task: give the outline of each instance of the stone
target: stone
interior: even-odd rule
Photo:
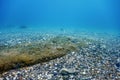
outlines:
[[[75,69],[69,68],[70,69],[64,68],[63,67],[60,71],[60,74],[63,75],[67,75],[71,74],[76,75],[74,74],[78,73]]]
[[[82,71],[82,74],[86,74],[85,70],[83,73]]]
[[[0,80],[4,80],[4,78],[0,78]]]
[[[54,74],[49,74],[47,75],[48,79],[51,79],[53,75]]]
[[[116,67],[119,68],[120,68],[120,62],[118,63],[116,63]]]
[[[120,62],[120,58],[119,59],[118,57],[117,62]]]

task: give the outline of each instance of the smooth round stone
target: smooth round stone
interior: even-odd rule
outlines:
[[[54,74],[49,74],[47,75],[48,79],[51,79],[53,75]]]
[[[13,80],[16,80],[17,78],[18,77],[14,77]],[[1,80],[1,79],[0,78],[0,80]]]
[[[38,75],[37,78],[40,79],[41,77],[41,75]]]
[[[59,73],[57,71],[53,71],[53,75],[55,76]]]
[[[0,78],[0,80],[4,80],[4,78]]]
[[[78,72],[74,70],[76,69],[74,69],[70,68],[72,69],[63,68],[60,70],[60,74],[65,75],[74,74]]]
[[[73,55],[75,52],[72,52]]]
[[[70,75],[70,79],[71,77],[73,80],[74,76],[75,75]]]
[[[119,59],[118,57],[117,62],[120,62],[120,58]]]
[[[59,64],[54,64],[56,66]]]
[[[81,73],[85,75],[87,73],[85,71]]]
[[[23,42],[18,42],[18,44],[21,44]]]

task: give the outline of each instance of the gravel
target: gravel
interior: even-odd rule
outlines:
[[[71,52],[64,56],[60,58],[55,59],[48,62],[38,64],[31,66],[13,70],[8,71],[3,73],[0,79],[1,80],[120,80],[120,37],[114,36],[109,36],[106,37],[102,35],[101,37],[95,37],[91,36],[89,37],[97,41],[101,41],[99,43],[95,42],[88,43],[89,45],[89,47],[85,48],[80,48],[79,51],[75,52]],[[12,37],[8,37],[12,34],[10,34],[5,37],[0,35],[1,36],[0,40],[0,44],[5,44],[9,45],[9,44],[13,45],[14,42],[14,44],[18,44],[22,43],[22,41],[28,42],[35,41],[41,41],[46,39],[47,38],[53,37],[56,35],[49,35],[47,34],[45,35],[37,33],[34,35],[29,33],[29,36],[25,37],[25,36],[28,35],[27,33],[21,36],[21,34],[15,35]],[[81,35],[70,35],[68,36],[75,37],[81,37]],[[37,39],[32,37],[36,35],[37,35]],[[75,40],[74,42],[76,42]],[[87,37],[88,39],[88,36]]]

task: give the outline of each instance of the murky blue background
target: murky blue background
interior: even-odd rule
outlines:
[[[24,28],[24,31],[28,31],[29,30],[34,31],[38,31],[42,32],[47,31],[57,31],[64,30],[70,32],[88,31],[92,32],[94,31],[95,32],[118,33],[120,28],[120,4],[119,6],[120,0],[0,0],[0,31],[5,31],[3,30],[10,31],[21,30],[23,31],[20,26],[28,26]]]

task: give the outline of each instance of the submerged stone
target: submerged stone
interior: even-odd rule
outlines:
[[[78,73],[75,69],[69,68],[70,69],[64,68],[63,67],[60,71],[61,76],[62,75],[66,75],[73,74],[74,75]]]
[[[120,68],[120,62],[118,63],[116,63],[116,67],[119,68]]]

